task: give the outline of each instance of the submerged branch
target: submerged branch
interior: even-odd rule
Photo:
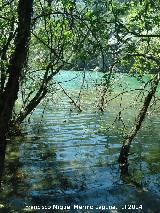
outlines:
[[[72,104],[73,102],[73,105],[77,108],[79,112],[82,112],[81,106],[79,104],[78,105],[76,101],[74,101],[74,100],[66,91],[62,86],[60,83],[58,83],[64,93],[71,101]]]

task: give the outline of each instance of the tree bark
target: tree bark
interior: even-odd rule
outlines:
[[[118,161],[120,164],[121,169],[121,173],[124,174],[128,175],[128,157],[130,148],[132,141],[136,135],[138,131],[139,131],[144,120],[149,106],[153,97],[155,94],[159,81],[159,74],[157,74],[153,80],[152,83],[151,88],[144,100],[144,102],[142,108],[141,108],[137,117],[135,121],[135,123],[133,127],[129,133],[124,141],[122,146],[121,149]]]
[[[23,68],[26,61],[27,60],[28,44],[30,37],[31,18],[33,5],[33,0],[19,0],[18,7],[18,25],[17,34],[15,40],[15,48],[10,60],[8,67],[7,72],[9,75],[8,80],[4,89],[4,91],[1,95],[0,100],[0,155],[1,153],[0,162],[0,167],[3,168],[6,144],[6,134],[8,130],[9,124],[11,120],[12,116],[13,109],[18,95],[19,87],[19,83]],[[3,171],[0,172],[0,173],[1,177]]]
[[[6,139],[4,134],[3,133],[1,134],[0,132],[0,141],[1,139],[0,144],[0,187],[1,185],[1,181],[4,169],[4,163],[5,157],[6,143]]]

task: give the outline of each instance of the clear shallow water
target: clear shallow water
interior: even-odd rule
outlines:
[[[131,151],[130,162],[130,172],[134,180],[142,186],[140,187],[132,183],[126,182],[122,180],[117,162],[122,139],[121,129],[122,125],[116,122],[109,132],[105,130],[114,120],[119,108],[119,100],[116,102],[102,114],[96,111],[92,104],[88,104],[84,111],[79,114],[76,110],[70,111],[72,107],[66,97],[61,96],[57,104],[50,103],[42,119],[41,116],[44,108],[40,105],[33,115],[29,124],[27,122],[24,126],[25,135],[10,141],[6,158],[6,171],[3,185],[4,189],[1,193],[1,199],[0,203],[7,207],[1,208],[1,212],[35,212],[24,207],[31,205],[39,206],[60,205],[68,205],[73,207],[73,205],[95,205],[94,210],[71,210],[68,212],[103,212],[95,207],[114,205],[118,208],[117,212],[160,212],[160,134],[159,130],[160,116],[158,113],[148,116],[142,129],[134,141]],[[133,113],[131,107],[123,113],[124,120],[129,127],[133,118]],[[143,205],[143,210],[122,210],[125,204],[130,204]],[[37,212],[60,212],[57,210],[41,210],[34,211]],[[126,96],[123,100],[125,104],[129,102],[129,96]],[[130,87],[135,86],[135,83],[129,82]],[[105,212],[113,212],[110,210],[106,210]]]

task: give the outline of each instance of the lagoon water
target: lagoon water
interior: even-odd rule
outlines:
[[[129,171],[135,182],[139,184],[138,186],[131,182],[127,182],[122,179],[117,161],[124,132],[121,131],[124,127],[122,122],[115,119],[121,108],[126,133],[130,128],[134,121],[135,112],[139,107],[139,103],[134,105],[135,92],[125,93],[123,97],[119,97],[110,102],[103,113],[97,110],[98,103],[100,95],[96,85],[100,84],[103,73],[77,72],[62,71],[55,79],[66,89],[68,95],[75,100],[83,83],[80,102],[84,111],[79,112],[72,106],[71,101],[62,91],[58,91],[48,102],[41,105],[34,111],[29,123],[26,121],[23,128],[24,136],[13,138],[9,143],[7,150],[5,175],[0,200],[1,207],[0,212],[67,212],[66,210],[61,211],[59,206],[68,206],[72,208],[68,212],[131,212],[160,213],[160,133],[159,129],[160,121],[160,116],[158,108],[155,112],[150,111],[144,123],[143,127],[133,142],[129,159]],[[120,92],[124,90],[139,88],[141,84],[134,78],[130,78],[126,75],[117,75],[115,78],[116,85],[113,89],[110,99]],[[111,207],[115,206],[117,209],[113,210]],[[32,208],[41,208],[36,210]],[[106,210],[103,209],[105,205]]]

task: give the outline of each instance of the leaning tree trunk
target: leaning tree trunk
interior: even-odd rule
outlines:
[[[155,94],[159,81],[159,73],[154,79],[152,82],[151,88],[144,100],[144,102],[142,108],[141,108],[137,117],[135,121],[135,123],[133,127],[129,133],[124,141],[122,146],[121,149],[118,161],[120,163],[121,173],[124,174],[128,175],[128,157],[130,148],[132,141],[141,127],[143,121],[146,115],[147,111],[152,99]]]
[[[49,68],[50,69],[52,69],[52,66],[48,65],[46,69],[46,71],[44,75],[43,80],[39,89],[35,95],[29,102],[21,112],[17,115],[16,119],[12,121],[11,126],[11,131],[13,127],[13,133],[16,129],[16,126],[19,126],[34,109],[39,105],[46,95],[48,91],[47,88],[48,85],[53,78],[60,70],[63,66],[64,65],[60,65],[53,73],[53,69],[52,72],[48,77]]]
[[[13,109],[18,95],[19,87],[19,83],[22,72],[22,70],[27,58],[28,46],[28,44],[30,37],[31,17],[33,5],[33,0],[19,0],[18,7],[18,23],[17,34],[15,40],[15,48],[10,60],[7,71],[8,75],[9,74],[4,91],[1,95],[0,100],[0,179],[2,176],[4,163],[6,144],[6,134],[8,130],[9,124],[11,120],[12,116]]]

